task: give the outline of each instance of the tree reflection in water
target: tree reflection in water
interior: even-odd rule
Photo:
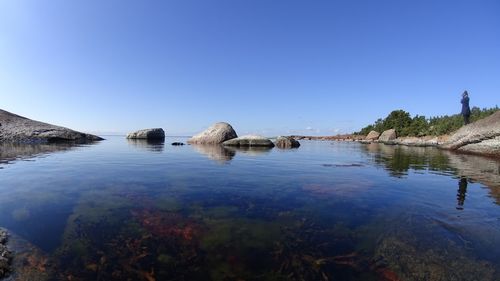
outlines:
[[[472,182],[479,182],[488,188],[492,197],[496,198],[496,203],[500,205],[500,160],[474,155],[466,155],[453,152],[432,147],[415,147],[396,145],[388,145],[374,143],[362,146],[362,150],[369,155],[375,164],[384,168],[391,176],[400,178],[408,176],[409,171],[417,172],[425,170],[440,174],[458,176],[465,179],[465,183],[460,183],[466,188],[459,188],[459,194],[465,201],[465,196],[467,181]],[[463,189],[463,196],[461,191]]]

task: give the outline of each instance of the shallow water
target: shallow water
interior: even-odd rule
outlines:
[[[0,145],[0,225],[12,234],[10,244],[18,253],[12,280],[23,280],[500,280],[500,161],[476,156],[460,155],[431,148],[415,148],[355,143],[302,141],[299,150],[239,150],[213,146],[171,146],[170,142],[186,140],[182,138],[167,138],[165,144],[126,140],[122,137],[110,137],[105,141],[91,145],[70,146],[52,145]]]

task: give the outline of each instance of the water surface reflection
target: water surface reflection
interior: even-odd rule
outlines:
[[[127,139],[128,144],[136,148],[141,149],[148,151],[155,152],[162,152],[164,149],[164,145],[165,145],[163,140],[156,140],[136,139]]]
[[[0,164],[7,164],[13,161],[18,160],[24,160],[35,157],[40,157],[47,154],[58,152],[67,151],[77,147],[82,146],[68,143],[38,144],[27,144],[5,143],[0,143]],[[2,168],[0,165],[0,169]]]
[[[481,156],[460,154],[431,147],[415,147],[392,145],[386,145],[374,143],[367,145],[363,145],[362,150],[369,154],[375,163],[385,168],[390,175],[396,177],[403,177],[407,176],[409,172],[430,171],[445,175],[452,175],[459,178],[463,185],[461,178],[466,178],[470,181],[483,183],[490,190],[490,194],[495,198],[497,203],[500,204],[500,160]]]
[[[101,143],[29,162],[0,171],[0,224],[14,234],[13,242],[22,241],[13,280],[411,280],[499,280],[500,232],[500,210],[493,191],[498,184],[498,161],[454,154],[433,149],[318,142],[304,142],[299,149],[288,152],[276,150],[238,150],[217,146],[194,145],[177,148],[127,141],[122,138],[112,138]]]
[[[207,156],[208,158],[220,163],[225,163],[231,161],[235,155],[235,151],[230,150],[225,147],[221,145],[209,145],[195,144],[191,144],[191,147],[193,147],[195,151]]]

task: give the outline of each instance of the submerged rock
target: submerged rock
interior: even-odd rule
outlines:
[[[81,143],[95,141],[104,140],[97,136],[79,132],[66,128],[45,123],[29,119],[0,109],[0,142],[25,143],[37,143],[60,142],[77,142]]]
[[[194,136],[188,140],[188,143],[195,144],[220,144],[228,140],[233,139],[238,137],[236,133],[230,124],[223,122],[219,122],[211,126],[204,131]]]
[[[156,140],[160,140],[165,139],[165,133],[163,129],[161,128],[154,128],[150,129],[145,129],[130,133],[127,135],[127,139],[141,139]]]
[[[396,280],[443,280],[492,280],[498,280],[498,275],[495,271],[495,266],[490,261],[478,259],[467,250],[467,241],[458,233],[451,234],[448,230],[452,227],[443,222],[437,222],[435,219],[415,214],[404,214],[400,217],[407,219],[402,221],[391,221],[378,239],[374,255],[374,265],[387,268],[395,273]],[[449,235],[438,235],[445,232]]]
[[[262,136],[256,135],[247,135],[240,137],[226,141],[222,144],[226,146],[247,147],[274,147],[274,146],[273,142],[269,140],[269,139]]]
[[[290,137],[281,136],[276,139],[275,144],[278,148],[296,148],[300,146],[300,144],[298,141],[291,137]]]
[[[0,229],[0,279],[9,275],[11,271],[12,253],[7,249],[6,242],[7,244],[8,235],[6,231],[2,229]]]
[[[378,139],[381,142],[389,142],[394,141],[397,137],[395,129],[390,129],[383,132]]]
[[[369,141],[373,141],[378,139],[380,135],[380,133],[376,131],[372,130],[372,132],[371,130],[367,136],[366,136],[365,140]]]
[[[440,147],[447,149],[493,156],[500,157],[500,110],[490,116],[462,127],[452,135],[448,141]]]
[[[4,230],[0,229],[0,244],[5,244],[7,240],[7,232]]]

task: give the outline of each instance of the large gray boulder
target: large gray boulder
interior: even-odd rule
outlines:
[[[365,138],[365,140],[369,141],[373,141],[378,139],[380,135],[380,133],[376,131],[373,130],[369,132],[369,133]]]
[[[151,129],[145,129],[134,132],[128,134],[126,138],[129,139],[137,139],[156,140],[161,140],[165,139],[165,133],[163,129],[161,128],[153,128]]]
[[[204,131],[194,136],[188,140],[188,143],[195,144],[220,144],[228,140],[233,139],[238,137],[236,133],[230,124],[223,122],[219,122],[211,126]]]
[[[500,110],[490,116],[462,127],[451,136],[448,141],[441,146],[442,148],[459,151],[500,157]]]
[[[103,140],[103,139],[97,136],[79,132],[66,128],[45,123],[29,119],[0,109],[0,142],[23,143],[37,143],[60,142],[79,142],[79,143]]]
[[[276,140],[274,144],[276,145],[276,147],[284,149],[292,148],[296,148],[300,146],[300,144],[298,141],[291,137],[283,136],[279,136]]]
[[[273,142],[269,140],[269,139],[262,136],[254,135],[246,135],[241,137],[236,138],[223,142],[224,147],[225,146],[246,147],[274,147],[274,146]]]
[[[389,142],[394,141],[397,137],[395,129],[390,129],[383,132],[378,139],[381,142]]]

